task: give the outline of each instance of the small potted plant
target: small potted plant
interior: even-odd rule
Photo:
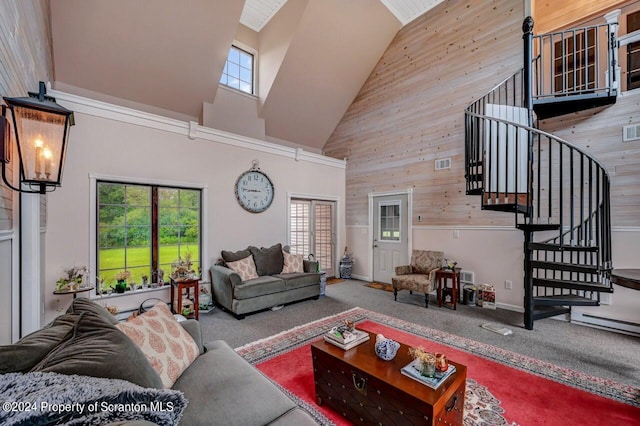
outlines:
[[[114,286],[116,293],[123,293],[126,291],[127,287],[127,281],[131,276],[130,272],[126,270],[124,271],[118,272],[115,276],[116,281],[116,285]]]
[[[84,279],[84,277],[88,272],[87,267],[83,266],[76,266],[64,270],[64,275],[56,281],[56,291],[68,290],[73,291],[78,290]]]

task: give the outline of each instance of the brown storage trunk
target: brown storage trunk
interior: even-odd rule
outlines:
[[[462,425],[466,379],[466,366],[449,361],[456,366],[456,372],[435,390],[401,374],[400,369],[411,361],[407,346],[402,345],[393,361],[385,361],[377,357],[374,350],[375,335],[371,335],[370,340],[356,347],[346,351],[323,341],[313,343],[311,347],[313,362],[316,399],[319,405],[325,404],[344,417],[355,424],[398,425]]]

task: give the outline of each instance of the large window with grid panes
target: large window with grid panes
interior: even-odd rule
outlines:
[[[113,289],[118,274],[126,274],[130,284],[157,283],[161,277],[168,282],[172,264],[179,259],[192,261],[192,269],[198,272],[201,264],[201,239],[202,197],[201,190],[195,189],[143,184],[102,181],[97,181],[97,213],[98,217],[97,236],[97,275],[105,281],[97,291],[108,293]]]

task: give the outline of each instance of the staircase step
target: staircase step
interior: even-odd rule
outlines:
[[[555,316],[563,314],[570,313],[572,309],[560,306],[541,306],[533,311],[533,321],[541,319]]]
[[[474,189],[469,189],[466,191],[466,195],[482,195],[484,191],[483,188],[472,188]]]
[[[525,224],[517,224],[516,227],[521,230],[529,232],[556,230],[560,229],[560,224],[529,224],[523,223]]]
[[[558,307],[563,306],[599,306],[599,302],[595,300],[588,298],[576,295],[557,295],[553,296],[538,296],[533,298],[534,304],[535,307],[546,306],[554,306]]]
[[[590,291],[608,293],[613,293],[613,288],[598,282],[565,280],[546,278],[533,278],[533,285],[535,286],[570,289],[575,290]]]
[[[502,204],[483,204],[482,207],[483,210],[498,211],[514,213],[520,213],[527,214],[527,207],[523,205],[517,205],[513,203],[504,203]]]
[[[584,273],[588,273],[595,274],[599,272],[598,266],[590,265],[581,265],[570,263],[552,262],[548,261],[533,260],[531,263],[532,268],[563,271],[571,272]]]
[[[599,248],[596,246],[572,245],[562,245],[551,243],[533,242],[529,244],[529,248],[533,250],[558,251],[585,252],[598,252]]]
[[[555,117],[602,106],[610,105],[616,103],[617,98],[615,89],[610,96],[607,92],[589,93],[584,93],[573,95],[568,95],[549,97],[542,99],[534,99],[534,103],[533,108],[536,113],[538,119],[545,119]]]

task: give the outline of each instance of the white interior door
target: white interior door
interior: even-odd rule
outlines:
[[[396,195],[380,196],[373,196],[373,281],[384,283],[391,283],[391,279],[394,275],[396,266],[408,264],[408,197],[405,193]]]

